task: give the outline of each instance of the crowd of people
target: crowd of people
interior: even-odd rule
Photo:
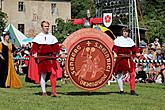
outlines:
[[[13,57],[15,66],[16,72],[21,75],[27,74],[28,70],[29,59],[31,47],[31,43],[27,43],[29,44],[25,44],[19,47],[17,47],[17,50],[13,53]]]
[[[165,66],[163,60],[165,60],[165,44],[164,42],[161,46],[158,41],[160,40],[157,38],[156,37],[154,42],[147,45],[148,44],[142,43],[141,46],[141,55],[139,59],[141,60],[145,60],[145,61],[149,60],[152,62],[145,62],[137,64],[137,66],[136,70],[137,76],[136,78],[138,82],[151,83],[164,83],[165,75],[165,68],[164,70]]]

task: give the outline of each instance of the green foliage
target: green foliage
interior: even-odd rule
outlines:
[[[71,0],[71,9],[72,17],[73,19],[78,18],[84,18],[86,17],[86,13],[88,9],[89,9],[91,13],[91,17],[95,17],[95,0]],[[59,42],[63,42],[67,36],[79,29],[83,27],[80,25],[74,25],[70,22],[72,21],[66,21],[66,22],[62,19],[61,18],[57,18],[56,20],[57,28],[55,35],[59,41]]]
[[[142,13],[144,17],[144,22],[145,25],[148,30],[148,35],[150,42],[153,42],[155,37],[158,37],[161,44],[165,42],[165,18],[165,6],[164,8],[165,1],[163,0],[142,0],[140,1],[141,3]],[[90,9],[92,18],[93,17],[95,17],[95,0],[71,0],[71,8],[72,18],[82,18],[86,17],[86,10]],[[64,22],[64,20],[60,19],[58,19],[56,20],[57,24],[57,29],[55,34],[61,43],[68,35],[81,28],[81,26],[79,25],[72,25],[70,21]],[[119,20],[114,18],[113,20],[113,24],[120,24]],[[121,21],[125,24],[128,24],[128,18],[127,18]],[[140,27],[143,27],[142,23],[143,21],[140,19],[138,19],[142,21],[138,22],[140,23]]]
[[[165,16],[165,6],[164,8],[165,1],[163,0],[142,0],[141,3],[142,8],[143,12],[145,25],[146,25],[149,30],[150,43],[151,42],[153,42],[155,37],[158,37],[160,39],[160,43],[161,43],[165,42],[165,18],[164,20]]]
[[[58,18],[56,19],[57,29],[55,33],[56,38],[60,41],[58,42],[63,42],[67,36],[68,36],[72,33],[81,28],[83,27],[80,25],[73,25],[70,21],[66,21],[66,23],[63,19],[59,18]]]
[[[5,13],[0,11],[0,36],[4,30],[5,27],[7,22],[7,14]]]
[[[86,17],[86,10],[88,10],[89,9],[91,13],[91,16],[94,17],[95,17],[96,8],[95,7],[95,0],[71,0],[71,11],[73,20],[75,18],[82,18]]]

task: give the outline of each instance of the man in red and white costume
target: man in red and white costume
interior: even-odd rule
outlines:
[[[120,95],[121,94],[125,93],[124,92],[123,87],[123,79],[125,74],[130,73],[130,94],[133,95],[139,95],[135,93],[135,75],[136,77],[135,68],[135,64],[132,59],[138,55],[139,51],[138,47],[136,46],[134,42],[129,36],[129,29],[127,27],[123,27],[125,28],[122,28],[122,35],[124,36],[117,37],[114,41],[114,46],[113,48],[114,56],[116,59],[115,67],[114,68],[114,72],[117,76],[117,81]]]
[[[51,96],[53,96],[53,97],[57,95],[56,92],[56,86],[57,72],[58,68],[56,60],[52,60],[51,58],[56,58],[56,54],[60,52],[60,47],[58,43],[58,41],[55,36],[48,32],[49,30],[49,22],[47,21],[42,21],[41,25],[42,29],[42,32],[37,35],[36,36],[32,41],[33,43],[31,51],[33,57],[38,60],[38,70],[40,74],[40,82],[42,90],[42,95],[45,96],[47,95],[46,90],[46,81],[45,81],[47,73],[50,73],[50,81],[52,89]]]

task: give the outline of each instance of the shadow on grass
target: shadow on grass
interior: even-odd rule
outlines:
[[[91,92],[84,91],[80,92],[69,92],[65,95],[78,96],[86,96],[99,95],[107,95],[112,94],[116,94],[122,95],[117,92]],[[126,93],[122,94],[123,95],[128,94],[130,93],[124,92]]]
[[[42,96],[42,92],[39,92],[35,93],[32,94],[39,96],[45,97],[43,96]],[[61,97],[61,95],[59,95],[64,93],[57,92],[57,97]],[[47,92],[47,96],[51,96],[51,92]]]
[[[119,92],[90,92],[86,91],[83,91],[79,92],[57,92],[59,98],[61,95],[72,96],[87,96],[100,95],[108,95],[112,94],[125,95],[130,95],[130,93],[124,92],[123,94],[119,94]],[[42,94],[42,92],[36,92],[38,93],[34,93],[32,94],[37,95],[41,96]],[[50,96],[51,94],[51,92],[47,91],[47,95]]]
[[[32,94],[41,96],[42,94],[42,92],[36,92],[38,93],[34,93]],[[50,96],[51,94],[51,92],[47,92],[47,95]]]
[[[26,87],[33,88],[40,88],[42,86],[38,85],[31,85]],[[46,87],[51,87],[51,85],[46,85]],[[60,87],[62,86],[56,85],[56,87]]]

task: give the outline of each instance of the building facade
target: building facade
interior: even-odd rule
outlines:
[[[46,20],[50,22],[50,30],[53,34],[56,26],[55,20],[58,18],[61,18],[65,20],[71,18],[71,5],[70,0],[2,0],[2,11],[8,14],[8,23],[12,24],[19,30],[25,34],[29,36],[33,36],[41,31],[41,29],[40,25],[43,20]]]

